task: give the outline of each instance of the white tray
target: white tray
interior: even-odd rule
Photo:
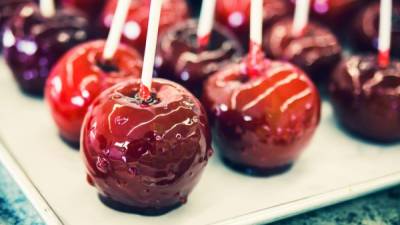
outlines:
[[[349,199],[400,183],[400,145],[387,145],[383,146],[364,143],[345,134],[335,123],[330,105],[325,102],[323,106],[322,122],[316,135],[305,153],[289,173],[271,178],[255,178],[236,173],[223,165],[216,154],[210,162],[199,184],[190,196],[187,204],[165,215],[157,217],[148,217],[118,212],[104,206],[99,200],[95,189],[86,183],[83,165],[78,152],[70,148],[60,140],[47,108],[42,100],[24,96],[18,89],[3,61],[0,59],[0,135],[1,139],[0,156],[2,163],[6,166],[48,224],[62,224],[85,225],[90,224],[105,225],[116,224],[120,225],[129,224],[242,224],[267,223]]]

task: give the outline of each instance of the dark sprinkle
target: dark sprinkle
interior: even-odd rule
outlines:
[[[110,61],[99,61],[98,63],[97,61],[97,66],[102,70],[105,72],[109,73],[114,72],[119,72],[119,68]]]
[[[160,101],[159,97],[158,99],[156,93],[151,93],[150,98],[146,99],[142,99],[139,94],[139,92],[135,91],[132,95],[133,97],[133,101],[131,102],[138,104],[138,105],[149,106],[158,104]]]

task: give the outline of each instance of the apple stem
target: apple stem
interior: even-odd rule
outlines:
[[[144,100],[150,99],[151,95],[151,90],[152,80],[157,43],[160,18],[162,4],[162,0],[153,0],[150,4],[150,10],[148,26],[147,35],[147,39],[145,49],[143,65],[142,73],[141,78],[141,84],[139,93],[139,97]]]
[[[260,75],[260,71],[262,71],[264,63],[262,62],[265,60],[265,56],[261,47],[262,46],[253,42],[250,42],[249,49],[249,56],[247,57],[246,66],[246,70],[247,74],[250,78],[254,78],[259,76]]]
[[[114,16],[113,16],[111,28],[108,35],[104,49],[103,54],[103,59],[106,60],[111,60],[114,56],[114,55],[118,48],[122,34],[122,33],[131,2],[131,0],[119,0],[117,6]]]
[[[54,0],[40,0],[39,5],[41,13],[44,17],[50,17],[54,16],[56,12]]]
[[[294,17],[292,28],[292,35],[296,37],[302,35],[306,26],[307,26],[309,18],[310,2],[310,0],[296,0],[295,12]]]
[[[202,48],[208,45],[213,26],[213,23],[215,14],[216,0],[203,0],[198,24],[197,34],[197,38],[199,46]]]
[[[392,0],[381,0],[380,12],[379,31],[378,49],[379,51],[378,59],[378,63],[380,67],[387,67],[390,63],[390,48],[391,44],[392,22]]]

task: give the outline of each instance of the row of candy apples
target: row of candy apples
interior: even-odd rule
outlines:
[[[284,1],[264,1],[262,8],[265,33],[253,31],[253,38],[248,46],[248,32],[250,28],[250,1],[216,1],[216,17],[221,24],[209,25],[210,30],[203,31],[197,21],[188,17],[188,6],[185,1],[165,0],[161,11],[160,36],[155,64],[157,76],[177,81],[202,98],[205,107],[216,130],[215,141],[225,162],[238,170],[267,175],[287,170],[310,140],[319,122],[320,112],[319,94],[309,76],[323,88],[333,70],[330,88],[334,105],[343,125],[361,135],[380,141],[396,141],[400,138],[399,109],[399,64],[389,58],[388,47],[381,49],[379,56],[354,56],[337,65],[341,59],[342,47],[335,34],[325,26],[308,20],[309,1],[300,1],[308,7],[296,7],[294,19],[288,17],[293,11],[292,3]],[[33,3],[21,5],[4,27],[3,40],[5,58],[22,89],[29,94],[42,94],[46,83],[46,97],[61,135],[68,142],[76,145],[82,140],[81,145],[88,170],[88,180],[98,188],[107,201],[111,201],[142,209],[167,208],[183,202],[194,185],[212,152],[207,117],[200,102],[180,86],[165,80],[154,79],[148,89],[140,80],[124,82],[149,71],[149,65],[143,65],[141,57],[145,44],[151,2],[133,0],[126,11],[127,17],[120,27],[123,41],[137,50],[124,45],[115,45],[115,49],[107,48],[107,42],[113,39],[111,34],[106,42],[101,40],[83,43],[95,36],[100,37],[114,22],[113,14],[117,11],[118,1],[108,1],[102,14],[102,28],[94,25],[77,11],[60,10],[44,13],[49,4],[40,7]],[[364,49],[374,49],[378,34],[379,3],[372,3],[360,12],[359,34]],[[77,1],[72,5],[84,7],[95,22],[98,3]],[[342,13],[357,9],[357,0],[343,8],[331,8]],[[137,179],[144,176],[153,177],[153,188]],[[272,61],[264,57],[264,50],[267,55],[284,61]],[[209,9],[202,18],[214,19]],[[169,185],[164,193],[156,186]],[[396,55],[399,49],[395,45],[391,48]],[[327,7],[332,2],[342,1],[324,1]],[[336,33],[344,30],[334,26]],[[243,58],[246,48],[250,53]],[[344,15],[336,13],[337,20]],[[186,177],[183,183],[178,182],[182,177]],[[90,112],[82,123],[90,106]],[[397,38],[395,29],[392,36]],[[144,191],[147,198],[140,195]]]

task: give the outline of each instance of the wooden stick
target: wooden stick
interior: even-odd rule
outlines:
[[[151,90],[152,80],[154,65],[156,50],[158,35],[159,26],[161,10],[162,6],[162,0],[151,0],[150,10],[148,28],[147,33],[147,37],[143,65],[141,80],[141,86],[139,96],[144,100],[148,100],[151,96]]]
[[[390,48],[391,44],[392,22],[392,0],[381,0],[380,12],[379,31],[378,49],[379,51],[378,60],[378,64],[382,67],[386,67],[389,65],[390,61]]]
[[[216,0],[203,0],[202,7],[201,5],[201,10],[198,24],[197,35],[198,42],[200,47],[204,47],[208,45],[213,26],[213,23],[215,14]]]
[[[297,36],[301,36],[304,30],[308,23],[309,17],[310,4],[310,0],[297,0],[296,2],[295,11],[292,29],[292,35]]]
[[[106,60],[111,60],[114,56],[115,53],[119,46],[122,33],[131,2],[131,0],[119,0],[117,6],[115,13],[113,17],[111,28],[104,48],[103,55],[103,59]]]
[[[261,46],[262,45],[262,41],[263,21],[263,0],[251,0],[251,6],[250,27],[250,39],[251,45],[257,45]]]
[[[54,0],[40,0],[39,5],[41,13],[44,17],[51,17],[55,15],[56,11],[55,7]]]

